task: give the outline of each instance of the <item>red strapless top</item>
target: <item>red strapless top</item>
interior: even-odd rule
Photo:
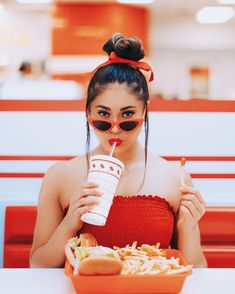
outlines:
[[[168,248],[170,244],[173,232],[174,224],[174,211],[167,200],[158,196],[147,195],[128,196],[128,197],[117,195],[114,198],[105,226],[97,226],[85,223],[80,231],[78,231],[78,235],[81,233],[91,233],[96,239],[99,245],[110,247],[116,246],[123,247],[128,244],[132,245],[133,241],[137,241],[139,245],[146,243],[147,244],[153,245],[160,241],[161,248]]]

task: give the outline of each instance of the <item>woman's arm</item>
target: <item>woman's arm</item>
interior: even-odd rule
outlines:
[[[186,185],[180,188],[182,195],[180,201],[180,205],[178,213],[176,219],[176,227],[175,229],[176,233],[174,237],[177,239],[177,246],[189,263],[194,265],[196,267],[207,267],[207,262],[202,250],[201,246],[200,233],[198,222],[205,212],[205,203],[200,194],[192,185],[192,181],[190,176],[186,173],[186,180],[185,178]]]
[[[189,232],[178,231],[178,248],[182,253],[183,255],[190,264],[194,265],[194,267],[207,267],[207,262],[204,255],[201,247],[200,238],[200,233],[198,225],[196,225],[194,229],[193,229]]]
[[[33,244],[30,255],[30,267],[63,267],[65,260],[65,245],[68,239],[76,235],[77,231],[81,229],[83,222],[80,220],[80,216],[91,209],[94,205],[98,203],[97,200],[87,199],[86,196],[91,195],[98,196],[101,194],[97,189],[97,184],[93,183],[85,183],[80,192],[77,191],[73,197],[71,197],[68,211],[65,217],[63,210],[60,204],[59,198],[63,181],[66,181],[65,175],[69,176],[69,171],[63,166],[67,163],[58,163],[48,171],[44,178],[40,193],[39,200],[37,218],[34,234]]]
[[[75,231],[69,231],[66,226],[65,220],[63,220],[63,212],[59,202],[59,194],[61,182],[61,169],[63,169],[63,163],[59,163],[49,169],[49,170],[44,177],[40,192],[38,207],[36,224],[34,232],[34,237],[30,257],[30,267],[59,267],[63,265],[65,259],[64,252],[64,248],[66,241],[76,233]]]
[[[55,230],[54,232],[47,243],[42,245],[38,248],[31,251],[30,262],[30,267],[42,267],[46,268],[53,267],[63,267],[65,260],[65,245],[68,239],[75,236],[76,234],[76,230],[72,231],[68,231],[67,226],[66,226],[64,221],[62,221]]]

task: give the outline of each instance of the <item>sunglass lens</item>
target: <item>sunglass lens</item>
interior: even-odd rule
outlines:
[[[120,128],[125,131],[130,131],[134,129],[138,126],[139,123],[136,121],[126,121],[128,122],[124,122],[120,123]]]
[[[106,131],[111,128],[111,124],[108,122],[96,120],[92,122],[93,126],[98,129],[102,131]]]

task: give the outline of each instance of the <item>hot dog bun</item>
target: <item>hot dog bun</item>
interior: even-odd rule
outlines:
[[[93,257],[86,258],[82,260],[79,266],[79,274],[84,275],[116,275],[120,274],[121,271],[123,266],[120,260],[117,259],[112,257],[104,256],[91,256]]]
[[[123,267],[119,254],[114,250],[108,247],[98,246],[96,239],[92,235],[88,233],[80,234],[80,236],[69,239],[65,246],[65,251],[67,259],[74,269],[73,274],[89,275],[115,275],[120,273]]]

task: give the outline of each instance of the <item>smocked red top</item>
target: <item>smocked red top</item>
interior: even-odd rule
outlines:
[[[139,245],[146,243],[147,244],[153,245],[160,241],[161,248],[169,248],[173,232],[174,224],[174,211],[167,200],[158,196],[147,195],[128,196],[128,197],[117,195],[114,198],[105,226],[98,226],[84,223],[82,229],[78,231],[78,235],[81,233],[91,233],[96,239],[99,245],[110,247],[116,246],[123,247],[128,244],[132,245],[133,241],[137,241]]]

